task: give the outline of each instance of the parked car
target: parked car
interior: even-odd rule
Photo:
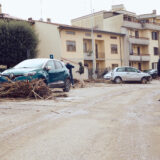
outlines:
[[[107,80],[111,80],[112,72],[113,71],[110,71],[104,75],[103,78]]]
[[[144,70],[144,72],[150,74],[152,77],[154,79],[158,77],[158,71],[155,69],[151,69],[149,70]]]
[[[0,83],[7,82],[8,80],[7,81],[8,78],[13,81],[20,81],[38,79],[43,79],[44,81],[49,87],[54,88],[63,88],[63,90],[67,92],[70,90],[71,84],[70,79],[70,75],[68,70],[62,62],[58,60],[52,59],[48,59],[43,58],[39,59],[31,59],[25,60],[20,63],[14,67],[3,72],[2,73],[0,77]]]
[[[139,70],[135,68],[131,67],[118,67],[114,69],[111,74],[111,80],[115,82],[116,83],[120,83],[124,81],[138,81],[144,83],[146,83],[151,80],[151,76],[147,73],[142,72]]]

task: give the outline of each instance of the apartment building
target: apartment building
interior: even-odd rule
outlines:
[[[77,67],[74,70],[74,76],[77,77],[76,70],[78,70],[78,62],[82,62],[85,65],[89,72],[90,77],[94,68],[93,63],[96,62],[96,69],[100,75],[106,68],[110,69],[115,67],[124,65],[123,58],[124,60],[123,52],[123,48],[124,34],[113,32],[111,32],[95,29],[92,32],[91,28],[78,27],[67,25],[63,25],[49,22],[34,21],[34,27],[40,40],[38,48],[39,52],[37,56],[40,57],[50,57],[51,54],[53,54],[55,58],[70,62]],[[85,77],[87,77],[88,76],[86,73]],[[93,52],[92,48],[94,48],[94,52]],[[95,53],[95,56],[92,54]],[[93,39],[93,44],[92,42]],[[94,47],[93,46],[94,43]]]
[[[124,39],[124,54],[123,52],[124,57],[123,62],[124,60],[124,65],[129,65],[137,68],[141,70],[152,69],[150,68],[154,69],[157,68],[157,64],[160,54],[160,16],[156,15],[156,10],[153,10],[153,12],[149,14],[137,15],[134,13],[126,10],[123,5],[115,5],[114,7],[113,5],[111,11],[102,11],[74,19],[71,21],[73,26],[86,27],[90,27],[94,26],[94,28],[106,31],[109,31],[122,33],[126,35]]]

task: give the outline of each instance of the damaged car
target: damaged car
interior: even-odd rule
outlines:
[[[6,70],[0,74],[0,83],[2,83],[12,81],[30,81],[36,79],[43,79],[44,81],[49,87],[54,88],[62,88],[63,90],[63,91],[67,92],[70,90],[71,86],[70,75],[68,70],[65,65],[61,61],[54,59],[40,58],[36,58],[38,59],[28,59],[21,62],[14,67]]]

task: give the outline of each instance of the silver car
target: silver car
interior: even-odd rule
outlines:
[[[111,80],[115,82],[116,83],[122,83],[124,81],[138,81],[143,83],[144,84],[151,80],[151,76],[147,73],[142,72],[139,70],[135,68],[131,67],[118,67],[114,69],[111,74]]]

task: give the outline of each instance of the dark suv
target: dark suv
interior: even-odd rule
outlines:
[[[52,59],[39,58],[37,59],[31,59],[25,60],[20,63],[14,67],[5,71],[1,73],[0,78],[0,83],[7,82],[8,80],[8,78],[13,81],[20,81],[38,79],[43,79],[44,81],[49,87],[54,88],[63,88],[63,91],[69,92],[71,85],[70,79],[70,75],[68,70],[65,66],[64,63],[58,60]]]

